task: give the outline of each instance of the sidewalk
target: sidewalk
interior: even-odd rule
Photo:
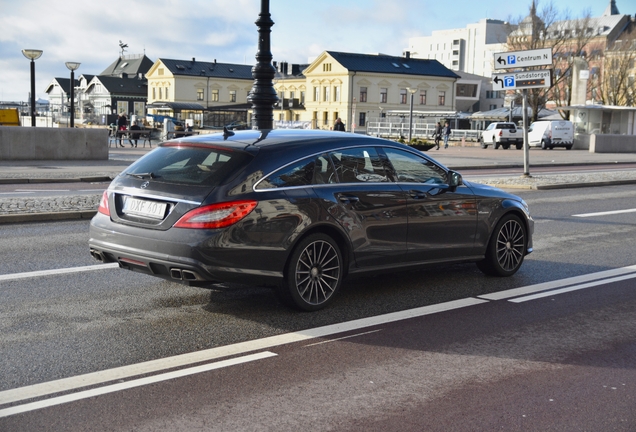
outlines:
[[[474,146],[461,147],[458,142],[446,149],[430,150],[426,153],[448,167],[458,171],[485,168],[519,168],[518,174],[487,177],[466,175],[468,180],[492,185],[506,189],[525,188],[543,189],[554,188],[624,184],[636,184],[636,169],[628,168],[620,170],[621,164],[636,163],[636,154],[597,154],[582,150],[570,150],[558,149],[552,150],[530,149],[529,154],[529,170],[531,177],[522,176],[524,169],[523,151],[513,149],[505,150],[484,149]],[[109,160],[99,161],[0,161],[0,184],[14,184],[64,182],[103,182],[111,179],[152,148],[109,148]],[[0,197],[0,223],[8,223],[73,219],[89,219],[95,214],[101,194],[89,196],[70,196],[43,198],[16,198]],[[617,171],[598,173],[584,173],[549,175],[533,174],[532,167],[565,166],[573,164],[616,164]]]

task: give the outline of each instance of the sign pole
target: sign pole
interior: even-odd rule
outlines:
[[[528,131],[528,126],[527,103],[527,89],[523,88],[523,102],[522,106],[523,112],[522,118],[523,124],[523,136],[524,158],[524,172],[523,176],[527,177],[531,177],[529,171],[529,154]]]

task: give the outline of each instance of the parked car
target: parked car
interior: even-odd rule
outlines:
[[[539,121],[532,123],[528,129],[528,143],[530,147],[540,147],[543,149],[552,149],[555,147],[564,147],[568,150],[572,149],[574,138],[574,127],[572,122],[565,120],[555,120],[549,121]]]
[[[90,254],[101,262],[119,262],[119,267],[203,288],[222,281],[273,286],[283,302],[304,310],[316,310],[329,305],[347,276],[418,268],[445,263],[475,262],[488,275],[511,276],[520,268],[526,254],[532,251],[533,220],[523,199],[492,187],[469,182],[423,153],[400,143],[363,135],[311,130],[248,130],[190,137],[164,142],[120,173],[104,193],[97,213],[90,223]]]
[[[523,129],[517,128],[515,124],[510,122],[493,122],[482,132],[480,140],[481,147],[485,149],[491,144],[497,150],[500,146],[504,149],[509,149],[510,145],[514,144],[518,150],[523,148]]]

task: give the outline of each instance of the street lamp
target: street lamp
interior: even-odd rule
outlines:
[[[25,57],[31,60],[30,72],[31,86],[31,109],[32,127],[36,127],[36,118],[35,95],[35,68],[34,61],[40,57],[43,52],[42,50],[28,49],[23,49],[22,52]]]
[[[67,68],[71,71],[70,80],[70,127],[73,128],[74,126],[74,113],[75,115],[74,106],[74,71],[79,68],[80,64],[79,62],[66,62],[65,64]]]
[[[271,63],[272,57],[270,32],[274,23],[269,12],[269,0],[261,0],[261,11],[258,19],[255,24],[257,25],[259,34],[258,49],[256,56],[257,61],[255,65],[252,69],[252,75],[255,79],[254,84],[247,98],[248,102],[252,102],[253,114],[253,123],[252,128],[258,130],[273,129],[273,106],[278,100],[278,96],[273,84],[273,80],[276,71]]]
[[[408,142],[410,143],[412,138],[413,118],[413,108],[414,94],[417,90],[417,88],[413,88],[407,87],[408,92],[409,90],[410,96],[410,105],[409,126],[409,131]]]

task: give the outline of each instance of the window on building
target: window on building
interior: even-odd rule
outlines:
[[[236,102],[237,100],[237,95],[235,90],[231,90],[229,93],[230,97],[230,102]]]
[[[388,89],[386,88],[381,88],[380,91],[380,103],[387,103],[387,95]]]
[[[117,113],[121,114],[122,113],[128,114],[128,101],[118,101],[117,104]]]
[[[317,85],[315,88],[314,86],[314,102],[318,102],[320,99],[320,89]]]
[[[164,69],[162,68],[158,68],[158,72],[157,72],[159,76],[163,76],[164,74]]]
[[[143,102],[134,102],[133,106],[134,106],[133,110],[134,114],[138,117],[144,117],[145,113],[145,103]]]
[[[202,89],[197,89],[197,100],[199,101],[203,101],[204,99],[204,90]]]
[[[160,86],[159,89],[158,99],[161,99],[159,100],[163,99],[162,94],[162,89]]]
[[[331,65],[332,67],[331,63],[325,63],[321,66],[323,66],[323,71],[326,72],[330,72],[331,70]]]
[[[328,113],[329,112],[325,112],[327,111],[323,112],[323,125],[327,126],[329,124]]]
[[[339,102],[340,100],[340,88],[341,87],[338,86],[334,87],[334,100],[335,102]]]
[[[427,94],[426,90],[421,90],[420,93],[419,102],[420,100],[420,105],[426,105],[426,98]]]
[[[367,102],[367,87],[360,87],[360,96],[359,101],[362,102]]]
[[[366,112],[360,112],[359,115],[359,122],[358,126],[363,127],[365,127],[366,123]]]
[[[445,91],[440,91],[438,95],[438,105],[442,106],[445,105]]]
[[[156,89],[154,86],[152,89],[152,96],[153,100],[157,99],[156,94]]]
[[[404,87],[404,89],[400,89],[400,104],[406,104],[407,102],[407,91]]]
[[[219,90],[217,89],[213,89],[211,95],[212,102],[218,102],[219,100]]]
[[[169,99],[169,93],[168,89],[169,90],[167,86],[165,89],[165,99]]]
[[[295,98],[295,93],[294,91],[290,91],[289,99],[292,100]]]
[[[326,102],[330,101],[329,96],[330,98],[330,88],[329,86],[325,86],[324,88],[323,86],[323,100]]]
[[[301,91],[300,94],[300,104],[304,105],[305,103],[305,91]]]

